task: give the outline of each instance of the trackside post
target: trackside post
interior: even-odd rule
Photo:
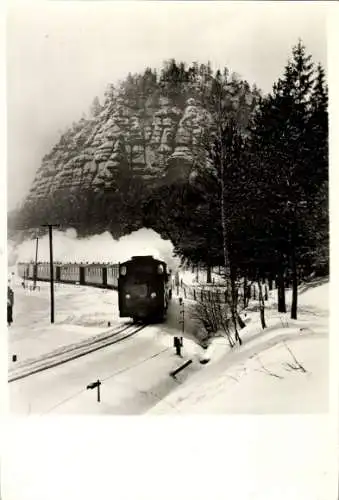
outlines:
[[[87,385],[86,389],[93,389],[97,388],[97,401],[99,402],[101,401],[100,396],[100,387],[101,383],[99,379],[97,381],[92,383],[88,385]]]
[[[176,350],[176,354],[179,356],[181,356],[181,347],[182,345],[179,337],[175,336],[174,339],[174,346]]]
[[[185,321],[185,316],[184,303],[182,298],[179,298],[179,303],[181,307],[180,314],[181,317],[180,322],[182,329],[182,335],[180,339],[181,346],[183,346],[183,340]]]

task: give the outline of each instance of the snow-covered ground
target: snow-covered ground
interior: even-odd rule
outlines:
[[[156,326],[145,329],[136,336],[127,340],[73,361],[46,371],[34,375],[10,384],[11,400],[11,411],[26,414],[32,413],[45,414],[57,413],[78,414],[142,414],[163,398],[188,376],[201,367],[197,362],[176,381],[168,373],[184,361],[176,356],[168,336],[163,335]],[[86,390],[87,385],[97,380],[101,380],[101,403],[97,402],[97,390]]]
[[[60,412],[65,413],[92,413],[131,414],[144,412],[160,400],[190,374],[201,368],[199,360],[202,350],[193,341],[185,340],[181,359],[176,355],[173,346],[173,335],[178,332],[180,315],[178,301],[174,299],[168,315],[167,324],[149,326],[134,337],[63,365],[34,375],[10,384],[10,407],[12,412],[23,414]],[[119,318],[117,299],[117,293],[114,291],[68,285],[55,285],[55,325],[50,324],[49,283],[38,282],[40,290],[22,289],[21,280],[14,277],[11,282],[15,293],[15,306],[14,323],[9,329],[9,340],[8,359],[10,368],[15,368],[16,363],[44,355],[62,346],[66,346],[109,330],[113,326],[130,323],[129,319]],[[192,365],[175,380],[169,376],[169,372],[193,356],[196,362]],[[96,400],[96,391],[85,390],[87,385],[98,378],[102,381],[100,405]],[[14,353],[17,357],[17,362],[11,361]]]
[[[279,315],[274,304],[276,292],[271,294],[266,313],[268,328],[262,331],[255,302],[251,303],[246,319],[247,326],[240,332],[244,345],[230,350],[224,337],[217,337],[206,352],[211,361],[206,365],[201,365],[202,349],[191,340],[194,326],[189,320],[189,301],[185,302],[186,316],[183,358],[176,357],[173,346],[173,334],[180,332],[180,308],[175,295],[165,324],[148,326],[134,337],[76,360],[10,384],[11,411],[23,414],[38,413],[125,414],[260,413],[312,413],[327,412],[328,406],[328,283],[323,281],[300,287],[298,321],[289,320],[289,314]],[[41,291],[24,290],[15,282],[15,321],[9,332],[9,362],[12,366],[11,356],[16,353],[19,361],[42,354],[62,345],[70,344],[108,329],[107,321],[112,325],[127,321],[118,318],[116,292],[92,288],[61,285],[56,287],[56,324],[51,326],[49,322],[49,285],[40,283]],[[100,404],[96,400],[96,390],[86,390],[86,386],[99,378],[102,382]],[[168,374],[188,359],[192,359],[192,364],[174,379]],[[290,302],[290,291],[286,299]]]
[[[216,339],[211,346],[211,362],[202,370],[151,410],[152,413],[168,413],[170,407],[181,413],[315,413],[328,412],[329,361],[328,324],[328,299],[329,283],[322,281],[300,287],[298,320],[291,320],[288,314],[277,314],[273,292],[266,311],[268,328],[262,331],[258,311],[249,312],[247,317],[248,325],[240,332],[244,345],[230,350],[223,339]],[[291,299],[291,291],[287,293],[288,306]]]
[[[55,324],[50,324],[50,283],[38,282],[38,288],[34,291],[29,288],[22,288],[20,279],[14,279],[12,284],[14,292],[14,321],[8,331],[9,359],[16,353],[18,362],[29,358],[36,357],[59,347],[73,343],[107,330],[126,321],[118,317],[117,292],[110,290],[104,290],[81,286],[76,286],[60,284],[55,284]]]
[[[207,284],[207,272],[204,270],[200,270],[197,272],[192,273],[190,270],[186,270],[180,269],[180,277],[187,286],[191,286],[191,285],[195,286],[199,284]],[[211,277],[213,284],[217,285],[220,284],[224,284],[223,276],[217,273],[214,268],[211,273]]]

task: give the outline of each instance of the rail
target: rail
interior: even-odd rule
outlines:
[[[105,332],[85,341],[59,348],[45,355],[35,358],[31,358],[22,362],[9,372],[8,382],[10,383],[43,371],[71,361],[101,349],[122,341],[136,334],[147,326],[130,324],[117,330],[116,328],[107,332]]]

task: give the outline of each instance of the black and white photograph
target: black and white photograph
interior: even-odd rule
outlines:
[[[90,415],[94,416],[320,414],[329,411],[329,226],[328,77],[326,23],[327,4],[315,2],[41,2],[38,7],[8,5],[7,32],[7,305],[9,407],[11,414],[23,416]]]
[[[5,79],[0,79],[5,129],[3,135],[3,241],[0,252],[4,265],[3,302],[7,296],[7,316],[0,335],[0,367],[5,391],[0,393],[0,498],[12,500],[129,500],[281,500],[330,500],[338,498],[338,379],[336,333],[336,271],[335,233],[338,108],[336,71],[338,2],[176,1],[12,0],[0,6],[0,45],[5,39]]]

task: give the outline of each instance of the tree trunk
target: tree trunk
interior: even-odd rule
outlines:
[[[235,273],[232,265],[230,265],[230,270],[231,292],[231,309],[232,319],[234,327],[235,333],[235,337],[236,341],[238,341],[240,345],[242,345],[242,341],[239,335],[237,326],[239,322],[240,328],[242,328],[245,326],[238,313],[237,309],[238,301],[238,290],[236,286],[235,279]],[[241,326],[243,324],[244,326]]]
[[[241,329],[245,327],[246,325],[246,324],[242,319],[238,313],[237,314],[237,318],[239,326]],[[239,342],[241,346],[242,342],[239,336]]]
[[[142,133],[142,137],[143,145],[142,143],[143,148],[144,164],[146,167],[147,163],[147,149],[146,130],[146,117],[147,113],[146,108],[145,102],[146,104],[146,99],[143,95],[143,108],[142,127],[141,125]]]
[[[211,283],[212,281],[211,273],[212,269],[211,271],[211,267],[209,264],[207,267],[207,283]]]
[[[224,173],[224,155],[222,150],[220,157],[220,179],[221,183],[220,204],[221,220],[222,232],[223,252],[225,272],[226,289],[226,293],[228,297],[229,288],[231,288],[231,304],[230,304],[232,320],[235,332],[235,338],[241,345],[241,340],[237,328],[237,312],[234,306],[235,299],[234,288],[234,281],[230,275],[231,274],[229,258],[227,246],[227,231],[225,211],[225,202],[224,198],[225,194]],[[222,143],[222,136],[221,129],[219,129],[219,138]]]
[[[282,269],[279,269],[277,279],[278,300],[278,312],[286,313],[285,291],[285,289],[284,278]]]
[[[243,285],[243,300],[244,310],[247,306],[247,278],[245,275]]]
[[[224,170],[223,159],[221,159],[221,197],[220,204],[221,218],[222,234],[223,246],[224,268],[226,285],[226,289],[229,290],[229,279],[228,270],[229,264],[228,260],[227,241],[227,234],[226,223],[224,203]]]
[[[235,332],[235,339],[239,342],[240,346],[242,342],[237,329],[237,292],[235,284],[235,276],[230,261],[227,238],[227,224],[225,212],[225,163],[227,152],[224,140],[224,132],[222,124],[224,118],[223,113],[223,107],[222,96],[220,92],[217,105],[218,121],[217,127],[218,129],[218,139],[221,146],[219,158],[220,176],[220,209],[222,232],[223,255],[225,271],[226,291],[227,297],[229,294],[229,289],[231,293],[231,314]]]
[[[298,282],[297,271],[296,258],[294,246],[292,246],[291,264],[292,270],[292,294],[291,315],[291,319],[297,319],[297,308],[298,286]]]
[[[265,308],[263,295],[262,290],[262,285],[260,279],[258,279],[257,284],[258,282],[259,294],[259,300],[260,316],[262,328],[264,329],[266,328],[265,317]]]
[[[268,281],[269,291],[272,291],[273,289],[273,282],[272,277],[270,274]]]

